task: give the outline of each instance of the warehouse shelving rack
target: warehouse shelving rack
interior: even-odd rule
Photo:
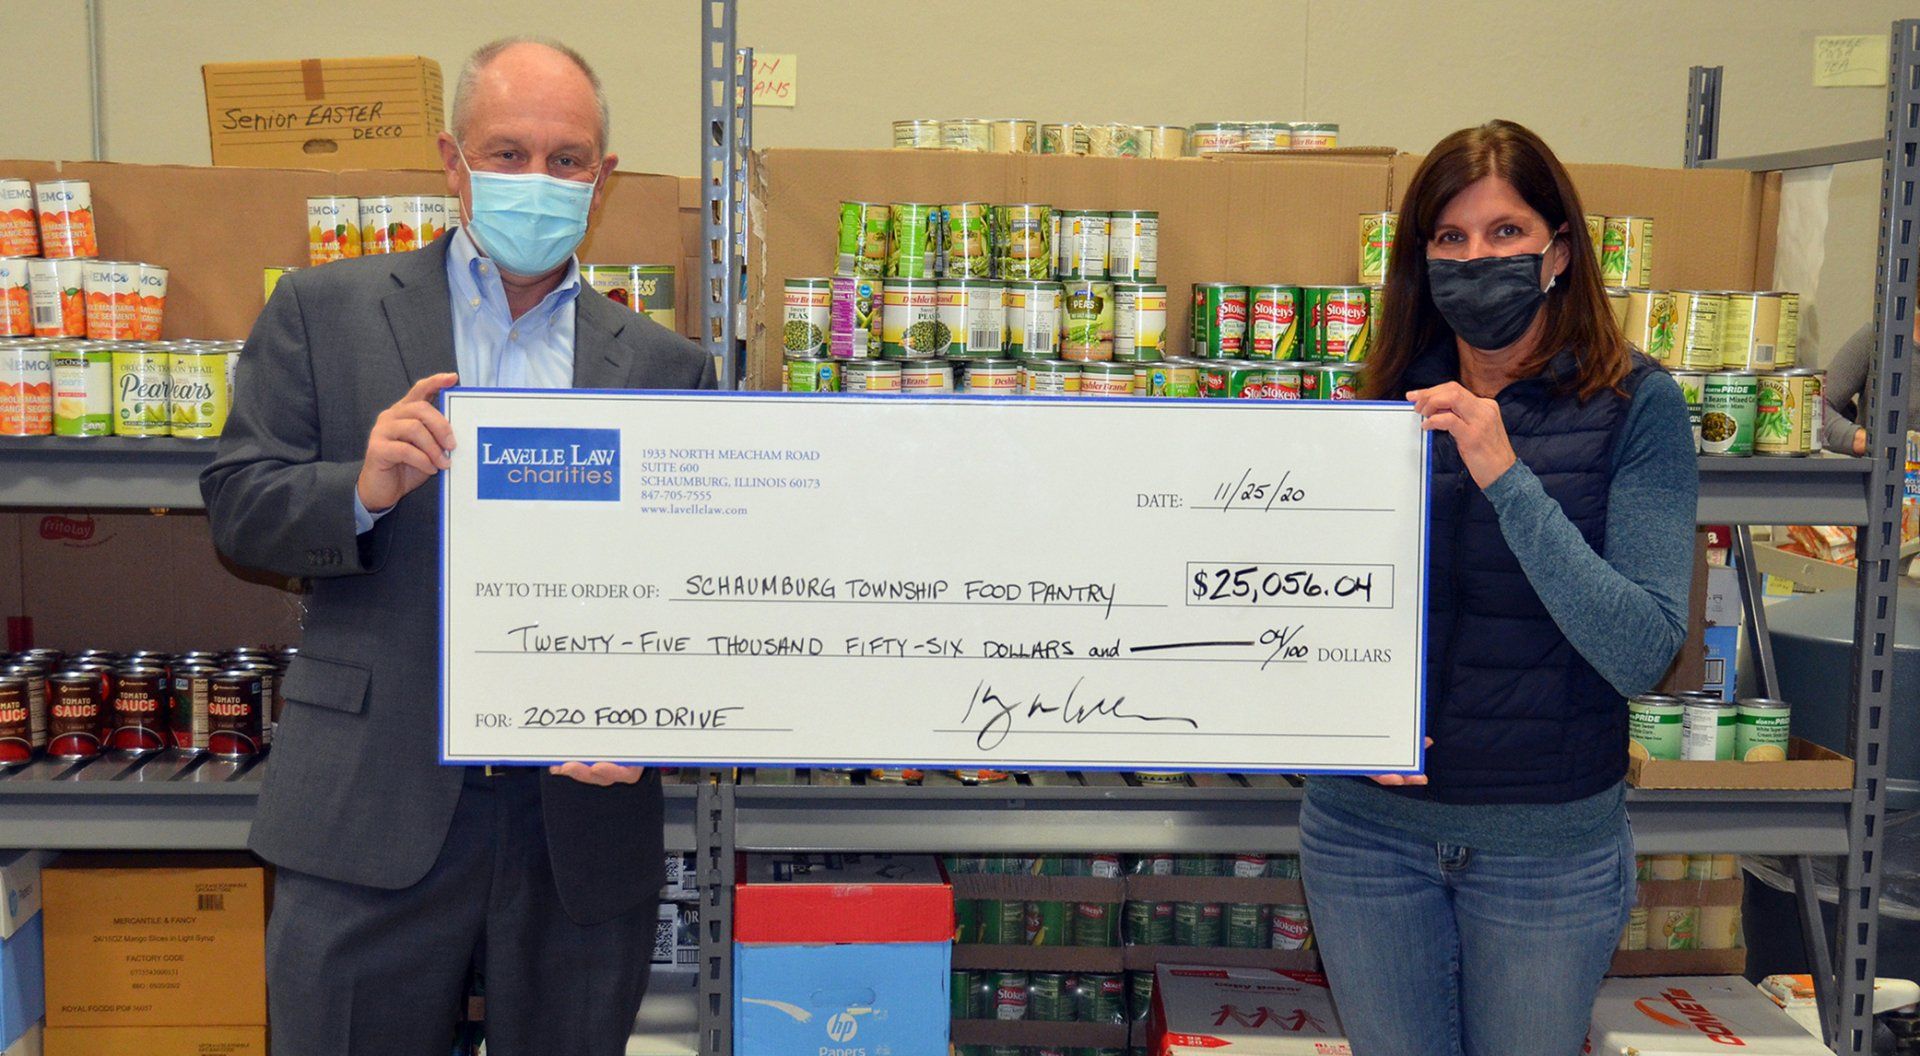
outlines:
[[[1689,102],[1687,162],[1766,170],[1881,156],[1884,163],[1876,319],[1879,353],[1870,380],[1870,456],[1775,460],[1701,459],[1699,524],[1785,521],[1862,526],[1851,733],[1857,784],[1832,792],[1629,792],[1637,840],[1643,853],[1714,852],[1793,856],[1809,935],[1820,929],[1809,858],[1844,858],[1840,928],[1832,948],[1812,942],[1829,1032],[1837,1053],[1868,1052],[1893,641],[1893,595],[1904,455],[1906,372],[1920,221],[1920,19],[1893,24],[1887,137],[1881,142],[1743,159],[1716,159],[1719,73],[1696,68]],[[736,851],[1059,851],[1298,852],[1299,785],[1271,775],[1198,775],[1188,787],[1142,787],[1109,773],[1039,774],[1005,786],[863,785],[824,771],[684,771],[667,785],[668,847],[697,853],[701,906],[701,1056],[731,1054],[733,856]],[[0,775],[0,847],[67,849],[230,849],[243,847],[266,760],[251,766],[161,755],[142,760],[104,759],[81,765],[42,763]],[[747,150],[751,147],[750,54],[736,47],[734,0],[698,0],[702,22],[703,342],[720,360],[723,387],[739,385]],[[196,477],[213,448],[195,441],[0,439],[0,508],[201,509]]]

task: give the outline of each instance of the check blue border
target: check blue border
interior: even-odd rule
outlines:
[[[1251,400],[1196,398],[1078,396],[1035,396],[1027,394],[887,393],[845,393],[829,394],[710,390],[531,389],[454,386],[438,395],[441,408],[451,424],[459,396],[501,395],[572,399],[635,396],[652,400],[868,400],[934,403],[1042,402],[1051,405],[1067,402],[1111,406],[1119,402],[1156,406],[1202,405],[1258,411],[1407,411],[1410,405],[1397,401]],[[1427,723],[1426,667],[1429,623],[1432,434],[1422,431],[1419,545],[1421,568],[1417,600],[1420,630],[1413,673],[1417,715],[1414,766],[1408,769],[1341,768],[1337,769],[1266,768],[1251,766],[1180,768],[1186,773],[1269,773],[1313,776],[1416,775],[1424,772]],[[439,582],[438,692],[441,764],[459,766],[489,765],[535,767],[567,761],[448,759],[448,545],[453,468],[438,474],[441,503]],[[816,761],[757,761],[750,763],[649,759],[635,765],[697,769],[743,767],[842,768],[846,765]],[[1070,763],[1048,764],[1024,763],[1016,768],[1023,771],[1133,772],[1141,767]],[[861,763],[854,769],[897,768],[902,764]],[[912,763],[916,769],[947,769],[946,763]]]

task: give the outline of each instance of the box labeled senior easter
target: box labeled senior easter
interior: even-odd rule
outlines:
[[[1148,1028],[1152,1056],[1199,1056],[1216,1052],[1250,1056],[1351,1056],[1353,1050],[1345,1037],[1326,977],[1320,973],[1276,969],[1163,964],[1158,967]]]
[[[435,141],[444,124],[442,75],[438,63],[421,55],[204,64],[202,68],[213,164],[226,166],[322,168],[336,170],[370,168],[439,168],[440,162]]]
[[[857,855],[771,855],[748,857],[742,866],[735,911],[735,1052],[742,1056],[789,1056],[793,1053],[865,1053],[871,1056],[947,1056],[950,1005],[948,991],[953,929],[952,895],[934,858],[923,856]]]
[[[1606,980],[1595,1002],[1588,1050],[1598,1056],[1688,1056],[1736,1051],[1750,1056],[1824,1056],[1830,1051],[1757,989],[1740,977],[1693,976]]]

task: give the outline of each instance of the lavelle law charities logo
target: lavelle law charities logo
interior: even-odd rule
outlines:
[[[485,500],[620,501],[620,432],[616,429],[482,427],[478,429],[478,499]]]

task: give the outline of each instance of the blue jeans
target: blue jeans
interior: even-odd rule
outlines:
[[[1302,869],[1315,935],[1340,1015],[1356,1056],[1576,1056],[1582,1051],[1595,998],[1635,899],[1635,867],[1631,831],[1627,825],[1601,849],[1564,859],[1485,854],[1460,846],[1422,842],[1407,833],[1314,805],[1310,796],[1301,813]]]

